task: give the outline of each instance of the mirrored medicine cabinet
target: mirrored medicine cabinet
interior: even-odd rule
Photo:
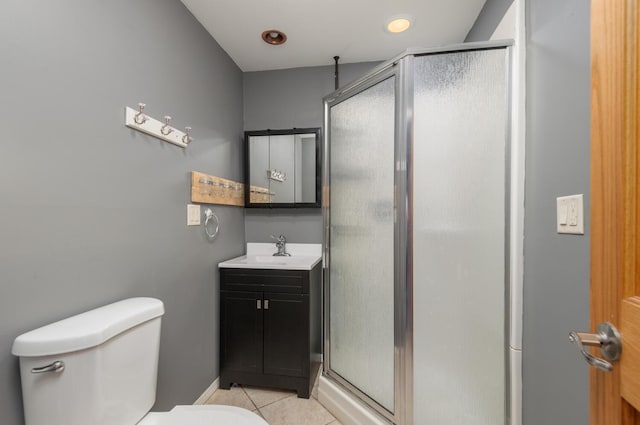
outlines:
[[[296,129],[245,131],[245,180],[246,184],[245,197],[245,208],[320,208],[321,157],[320,152],[320,128],[294,128]]]

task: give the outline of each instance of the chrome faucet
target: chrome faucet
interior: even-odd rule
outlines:
[[[286,240],[285,236],[281,234],[277,239],[274,235],[269,235],[274,239],[278,241],[275,244],[278,250],[277,252],[272,255],[275,256],[291,256],[291,254],[286,252]]]

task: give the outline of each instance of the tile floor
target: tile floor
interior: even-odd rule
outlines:
[[[230,390],[218,389],[205,404],[216,404],[238,406],[252,411],[260,415],[271,425],[341,425],[317,400],[317,388],[320,371],[319,367],[311,397],[307,399],[298,398],[294,391],[281,390],[243,386],[232,387]]]

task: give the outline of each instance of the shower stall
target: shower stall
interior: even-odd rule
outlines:
[[[325,310],[324,365],[318,397],[344,424],[451,425],[496,425],[509,423],[509,380],[508,329],[509,324],[510,62],[510,43],[484,43],[429,50],[411,50],[373,69],[369,74],[326,97],[323,186]]]

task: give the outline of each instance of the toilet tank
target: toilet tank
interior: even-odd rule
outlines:
[[[161,317],[164,312],[163,302],[152,298],[131,298],[102,307],[62,320],[21,335],[15,339],[12,350],[13,355],[19,356],[25,419],[26,425],[134,425],[149,411],[155,401]],[[48,366],[54,370],[37,372]]]

